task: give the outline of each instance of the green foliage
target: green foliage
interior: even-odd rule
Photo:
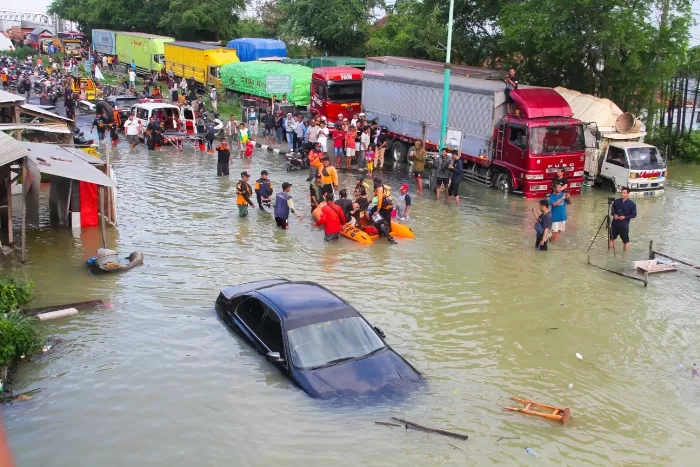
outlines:
[[[418,0],[406,0],[396,4],[395,10],[387,14],[386,19],[383,25],[372,28],[369,33],[369,39],[366,44],[367,56],[389,55],[421,58],[441,61],[445,61],[445,50],[437,44],[445,44],[447,31],[446,24],[441,20],[439,8],[435,7],[430,8]]]
[[[680,162],[698,164],[700,163],[700,132],[694,131],[682,135],[676,138],[675,131],[669,132],[667,127],[656,127],[652,135],[645,138],[645,142],[656,146],[665,157],[670,154],[673,154],[673,159]]]
[[[8,277],[0,280],[0,313],[2,314],[17,310],[30,301],[32,297],[33,285],[30,283],[21,283],[12,277]]]
[[[374,9],[385,6],[383,0],[327,0],[322,2],[315,0],[278,0],[276,4],[282,14],[279,34],[299,38],[330,55],[364,56],[365,44],[369,35],[370,25],[374,18]]]
[[[0,366],[10,365],[22,355],[31,355],[39,352],[44,344],[45,340],[44,336],[35,318],[26,316],[20,311],[13,311],[0,318]]]
[[[12,51],[3,51],[3,53],[11,57],[17,58],[19,60],[24,61],[27,56],[31,55],[34,57],[37,53],[36,49],[26,46],[21,46]]]
[[[250,18],[238,20],[235,26],[235,37],[271,38],[277,38],[277,32],[265,26],[265,24],[258,20]]]

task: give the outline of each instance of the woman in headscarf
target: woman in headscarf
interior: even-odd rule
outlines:
[[[289,151],[292,151],[294,147],[293,145],[294,141],[296,121],[293,117],[292,113],[288,113],[285,122],[285,131],[287,136],[287,140]]]

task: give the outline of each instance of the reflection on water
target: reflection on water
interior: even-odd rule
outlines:
[[[123,275],[90,275],[83,264],[100,245],[99,229],[86,229],[76,236],[64,229],[29,232],[29,264],[22,268],[3,266],[36,283],[38,305],[102,298],[114,307],[49,323],[46,328],[69,341],[62,349],[38,363],[24,364],[17,375],[17,390],[43,388],[37,401],[6,407],[6,419],[19,465],[264,465],[472,465],[527,463],[525,446],[539,451],[538,461],[553,464],[692,464],[700,431],[698,379],[691,378],[689,368],[698,354],[698,274],[687,270],[652,278],[649,288],[586,266],[585,252],[607,209],[606,194],[595,190],[573,199],[566,234],[546,253],[533,251],[532,202],[464,183],[462,207],[448,206],[430,196],[414,197],[411,225],[418,237],[392,246],[382,241],[368,248],[344,239],[328,245],[307,217],[301,224],[292,218],[288,232],[276,230],[271,214],[252,209],[247,219],[239,219],[234,205],[236,174],[268,169],[276,187],[290,180],[294,199],[307,214],[306,173],[284,173],[280,156],[260,152],[250,161],[235,160],[230,179],[216,178],[215,156],[167,151],[149,154],[141,147],[132,155],[122,149],[112,158],[120,180],[120,229],[109,233],[110,245],[125,255],[137,249],[145,253],[145,265]],[[386,332],[388,342],[426,376],[428,385],[405,401],[350,407],[311,400],[224,327],[213,310],[214,299],[223,286],[270,277],[317,281],[337,292]],[[591,252],[591,261],[634,275],[631,260],[644,258],[651,238],[657,250],[700,262],[700,218],[692,214],[700,207],[700,169],[672,166],[670,184],[663,198],[638,200],[639,217],[632,224],[633,251],[630,255],[610,254],[600,236]],[[572,408],[575,414],[568,428],[502,410],[512,395]],[[373,424],[394,416],[471,436],[467,442]],[[408,178],[405,169],[386,175],[394,188]],[[340,174],[343,187],[355,184],[353,174]]]

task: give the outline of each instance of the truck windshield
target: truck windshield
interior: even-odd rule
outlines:
[[[80,43],[68,42],[69,43],[65,43],[65,49],[70,51],[74,51],[79,50],[81,46]]]
[[[328,88],[328,101],[333,102],[341,103],[348,102],[357,102],[361,101],[362,86],[361,81],[349,81],[345,82],[337,82],[329,83]]]
[[[570,152],[583,149],[585,146],[583,129],[582,125],[573,125],[571,126],[557,126],[535,127],[531,128],[530,139],[530,150],[532,155],[541,154],[553,154],[557,153]]]
[[[640,147],[636,148],[628,148],[627,151],[630,169],[638,170],[665,169],[665,164],[663,160],[659,155],[657,149],[654,147]]]

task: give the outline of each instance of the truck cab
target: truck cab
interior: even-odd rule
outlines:
[[[598,161],[599,167],[595,183],[612,192],[619,192],[622,187],[628,187],[630,196],[650,196],[661,195],[664,191],[665,179],[667,172],[666,165],[655,146],[635,141],[621,141],[609,140],[604,152],[604,157],[600,157]]]
[[[362,70],[349,67],[321,67],[313,70],[311,82],[311,105],[310,110],[313,115],[320,115],[334,121],[340,113],[345,117],[352,118],[353,114],[361,113],[362,81]]]

